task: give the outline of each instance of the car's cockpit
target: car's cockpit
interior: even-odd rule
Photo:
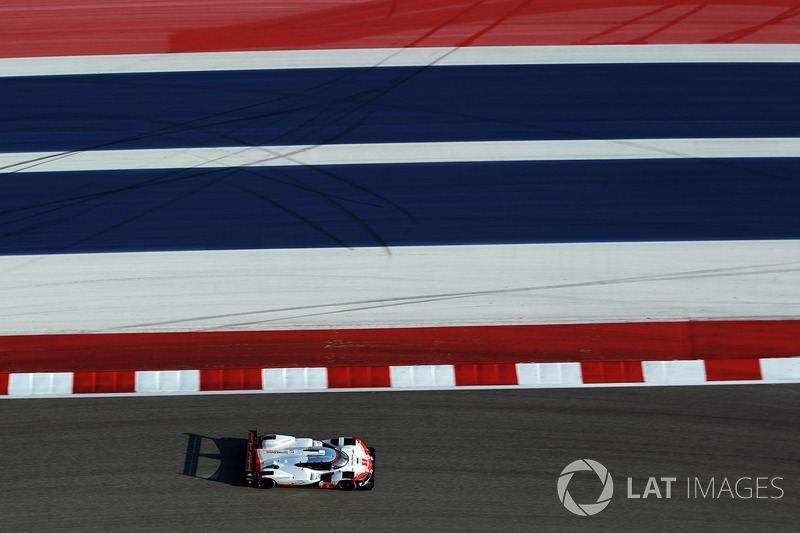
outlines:
[[[296,463],[296,466],[304,467],[315,470],[328,471],[344,467],[349,461],[349,456],[344,452],[330,446],[325,446],[320,448],[308,448],[304,450],[307,454],[304,462]]]

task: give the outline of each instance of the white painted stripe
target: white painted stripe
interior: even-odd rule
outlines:
[[[605,45],[450,47],[264,51],[107,55],[12,58],[0,59],[0,77],[127,73],[340,68],[375,67],[422,67],[433,66],[582,64],[642,63],[800,63],[800,44],[653,44],[648,45]]]
[[[413,365],[411,366],[390,366],[390,373],[391,387],[398,388],[427,388],[456,387],[454,365]]]
[[[9,375],[8,390],[8,396],[13,397],[42,396],[60,396],[73,393],[73,372],[43,372],[41,373],[13,373]]]
[[[312,166],[335,165],[486,162],[519,161],[667,159],[688,158],[753,158],[800,157],[800,138],[700,138],[696,139],[636,139],[456,142],[381,143],[194,148],[4,153],[0,154],[0,170],[7,173],[38,172],[256,167]]]
[[[655,385],[672,385],[701,383],[706,381],[706,374],[704,360],[678,360],[676,361],[646,361],[642,362],[643,370],[643,374],[645,382]]]
[[[268,391],[313,390],[325,389],[328,387],[327,368],[323,367],[313,367],[309,368],[274,368],[262,369],[262,389]]]
[[[800,380],[800,358],[765,358],[760,360],[760,364],[762,379],[766,380],[779,382],[784,381],[790,381],[795,382]]]
[[[176,370],[174,371],[137,371],[135,378],[135,391],[145,393],[190,393],[200,391],[200,370]]]
[[[800,240],[715,241],[438,246],[414,246],[391,248],[343,248],[120,253],[112,254],[62,254],[27,256],[0,256],[0,334],[16,334],[364,328],[466,325],[537,324],[724,319],[788,319],[800,317]]]
[[[532,387],[565,386],[579,385],[583,383],[580,363],[574,362],[558,362],[556,363],[518,363],[516,367],[519,386]]]

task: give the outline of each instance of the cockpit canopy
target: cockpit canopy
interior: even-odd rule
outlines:
[[[297,464],[299,466],[316,470],[327,471],[341,468],[348,464],[349,460],[348,455],[344,452],[331,447],[326,446],[324,447],[307,448],[303,451],[307,453],[305,461]]]

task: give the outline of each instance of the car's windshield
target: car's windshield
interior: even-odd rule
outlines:
[[[344,452],[332,447],[326,446],[322,448],[310,448],[305,450],[309,453],[306,458],[306,463],[308,467],[313,468],[317,465],[321,467],[329,465],[335,469],[344,467],[349,461],[348,455]]]
[[[341,468],[348,464],[349,459],[348,455],[344,452],[340,450],[337,450],[337,457],[332,463],[335,468]]]

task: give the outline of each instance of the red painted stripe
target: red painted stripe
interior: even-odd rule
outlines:
[[[0,395],[8,395],[8,390],[9,374],[7,373],[0,373]]]
[[[705,361],[706,374],[709,381],[751,380],[758,380],[762,379],[760,368],[760,363],[758,359],[719,359]]]
[[[77,394],[100,393],[131,393],[135,392],[135,372],[131,371],[103,371],[99,372],[84,371],[73,373],[73,393]]]
[[[733,359],[767,357],[800,357],[800,320],[780,321],[723,321],[454,327],[318,330],[64,335],[0,336],[0,372],[30,372],[261,368],[413,365],[418,364],[474,364],[536,362],[667,360],[680,359]]]
[[[582,378],[584,383],[639,383],[644,381],[642,366],[640,361],[612,361],[610,362],[582,362],[581,365]]]
[[[491,45],[534,45],[739,42],[758,43],[800,43],[799,8],[795,0],[712,0],[697,4],[666,3],[662,0],[550,0],[531,2],[516,0],[403,0],[326,1],[318,0],[234,0],[211,4],[189,0],[138,0],[134,2],[99,2],[92,0],[57,2],[50,0],[5,0],[0,8],[0,57],[247,50]]]
[[[515,364],[509,363],[503,363],[501,364],[458,364],[454,365],[455,380],[457,386],[480,386],[503,385],[517,385],[518,383]]]
[[[388,366],[345,366],[343,367],[334,367],[328,368],[328,388],[361,388],[384,387],[390,387],[390,370]]]
[[[239,369],[200,369],[200,391],[206,391],[231,390],[257,390],[262,389],[262,377],[260,368],[243,368]]]

